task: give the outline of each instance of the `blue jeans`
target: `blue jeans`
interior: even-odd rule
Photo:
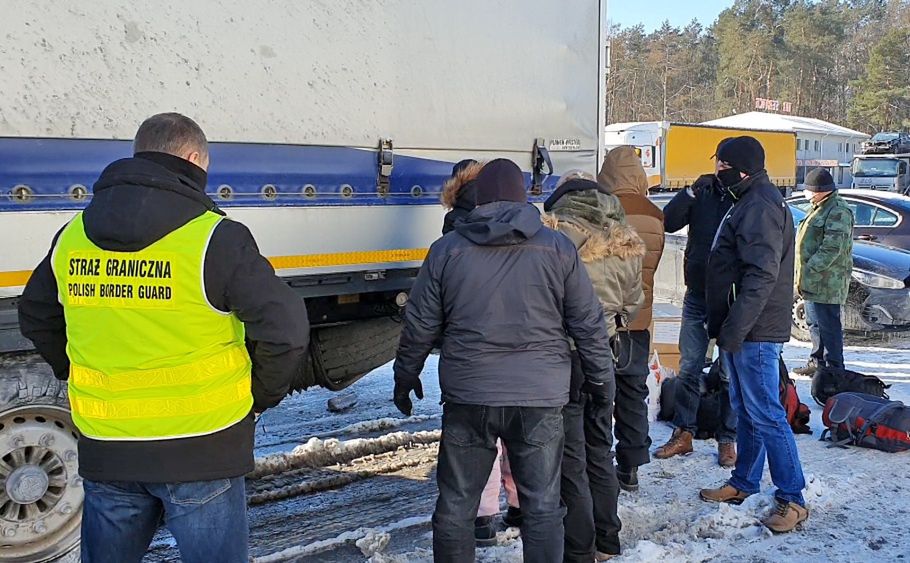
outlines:
[[[763,342],[744,342],[741,350],[736,353],[722,352],[729,374],[731,404],[738,414],[737,437],[738,457],[729,484],[739,490],[752,495],[759,492],[766,454],[773,484],[777,489],[775,495],[779,500],[805,505],[802,493],[805,483],[795,439],[779,397],[779,358],[784,344]]]
[[[844,365],[843,354],[843,333],[841,319],[841,306],[836,304],[825,304],[806,301],[805,306],[807,323],[809,327],[812,346],[811,358],[815,359],[817,365],[843,369]]]
[[[445,403],[443,409],[442,429],[436,478],[439,494],[432,520],[434,562],[469,563],[475,561],[474,519],[477,513],[481,495],[498,451],[496,441],[501,438],[507,452],[512,473],[516,483],[523,520],[521,531],[523,543],[523,560],[530,563],[549,563],[563,561],[564,534],[563,519],[566,512],[560,501],[560,472],[563,453],[564,433],[562,407],[498,407]]]
[[[701,393],[701,383],[709,340],[706,326],[707,316],[707,309],[705,296],[699,293],[687,291],[684,299],[681,328],[679,337],[680,361],[679,383],[676,388],[675,405],[673,424],[678,428],[688,431],[694,436],[697,432],[697,415]],[[728,382],[724,379],[721,383],[720,402],[720,411],[721,419],[716,435],[717,441],[721,443],[732,443],[736,437],[736,414],[731,407],[728,395]]]
[[[84,480],[85,499],[83,509],[81,555],[83,563],[140,563],[162,519],[176,540],[182,562],[187,563],[217,562],[222,563],[249,563],[248,540],[249,533],[244,478],[178,483],[103,482]]]

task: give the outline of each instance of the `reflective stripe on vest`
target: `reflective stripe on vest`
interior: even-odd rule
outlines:
[[[211,434],[237,423],[249,414],[253,401],[251,390],[251,362],[245,346],[243,325],[234,315],[213,309],[206,298],[203,277],[204,261],[209,239],[222,217],[208,211],[138,252],[115,252],[99,249],[86,236],[80,212],[62,232],[53,253],[52,263],[66,320],[67,350],[70,361],[69,394],[74,423],[85,436],[100,440],[160,440]]]

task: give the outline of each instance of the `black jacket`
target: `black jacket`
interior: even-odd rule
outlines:
[[[684,270],[685,282],[688,290],[704,296],[706,274],[708,257],[714,237],[724,215],[732,204],[732,198],[719,184],[715,175],[711,174],[699,177],[690,189],[694,192],[694,197],[686,190],[681,191],[663,208],[665,231],[671,233],[688,226]]]
[[[792,216],[778,189],[770,182],[765,171],[747,179],[732,190],[734,202],[717,233],[717,239],[709,257],[706,289],[709,336],[716,337],[719,346],[731,352],[739,351],[743,341],[780,343],[789,341],[794,288],[794,229]]]
[[[204,288],[210,304],[223,311],[233,311],[244,323],[253,366],[252,389],[255,410],[260,411],[280,403],[302,363],[310,333],[303,300],[275,275],[271,265],[261,256],[252,235],[244,225],[225,218],[215,229],[204,259]],[[86,235],[95,245],[110,251],[136,251],[144,248],[208,210],[221,213],[204,193],[205,172],[187,161],[162,153],[140,153],[135,157],[114,162],[106,168],[95,185],[93,199],[83,213]],[[240,476],[253,469],[253,413],[231,428],[207,436],[163,441],[99,441],[82,437],[79,441],[79,471],[84,478],[101,481],[119,480],[130,481],[165,482],[204,480]],[[19,306],[19,320],[23,335],[29,338],[60,380],[69,377],[64,312],[57,298],[57,284],[50,265],[50,252],[35,270],[22,295]]]
[[[412,290],[394,368],[396,380],[418,377],[437,337],[442,336],[439,374],[443,400],[457,403],[494,406],[560,406],[568,402],[571,365],[568,335],[574,338],[586,376],[592,383],[612,382],[613,368],[604,313],[573,243],[567,237],[543,226],[537,208],[523,203],[495,202],[478,207],[450,233],[433,243]]]

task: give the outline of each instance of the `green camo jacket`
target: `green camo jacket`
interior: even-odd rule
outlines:
[[[852,257],[852,249],[854,218],[850,209],[841,197],[835,192],[818,204],[814,204],[806,217],[799,226],[797,234],[796,257],[796,282],[799,293],[807,301],[828,304],[844,304],[847,297],[853,264]]]

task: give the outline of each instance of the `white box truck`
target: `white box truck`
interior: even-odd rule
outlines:
[[[440,187],[459,159],[511,158],[523,168],[534,202],[551,193],[560,173],[577,168],[595,172],[603,154],[606,1],[470,0],[464,2],[385,0],[287,1],[246,0],[57,2],[0,0],[0,101],[0,400],[0,562],[49,561],[72,549],[78,541],[82,494],[77,472],[76,433],[69,419],[66,387],[36,360],[17,328],[16,302],[32,270],[47,251],[56,232],[92,199],[92,184],[107,163],[131,154],[131,139],[142,120],[158,112],[179,111],[198,121],[212,141],[208,194],[228,215],[248,225],[278,274],[306,298],[313,331],[311,350],[295,389],[318,385],[338,390],[393,357],[399,331],[397,315],[430,243],[439,236],[443,212],[439,202]]]

